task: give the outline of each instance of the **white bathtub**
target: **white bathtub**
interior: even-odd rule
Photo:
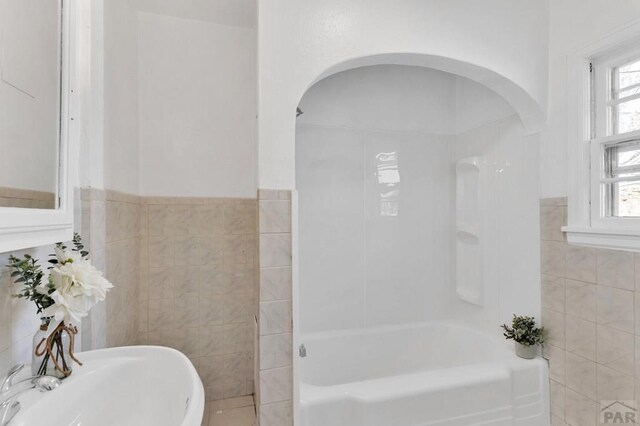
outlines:
[[[447,323],[428,323],[411,325],[352,330],[328,333],[309,334],[300,339],[307,349],[307,356],[300,359],[300,405],[302,426],[415,426],[438,425],[455,426],[486,425],[549,426],[548,372],[546,361],[542,359],[524,360],[516,356],[511,345],[474,330]]]

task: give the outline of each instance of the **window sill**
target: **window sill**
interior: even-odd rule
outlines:
[[[568,243],[583,246],[606,249],[633,251],[640,251],[640,230],[626,230],[574,227],[564,226],[561,230],[566,233]]]

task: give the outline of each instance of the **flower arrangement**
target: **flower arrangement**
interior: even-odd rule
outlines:
[[[80,235],[74,234],[73,246],[69,248],[61,243],[56,244],[55,251],[49,260],[50,266],[44,270],[38,260],[26,253],[22,259],[10,255],[8,266],[12,268],[13,281],[23,287],[13,296],[34,302],[42,321],[40,331],[34,338],[34,362],[31,369],[34,375],[52,374],[61,377],[68,377],[72,371],[72,361],[82,365],[73,355],[73,341],[77,331],[75,324],[79,323],[97,303],[105,300],[107,292],[114,286],[89,262],[89,253],[84,250]],[[55,325],[49,330],[52,323]]]

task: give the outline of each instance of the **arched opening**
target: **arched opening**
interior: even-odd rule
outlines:
[[[311,85],[300,101],[296,129],[296,187],[298,195],[297,260],[296,343],[304,346],[306,357],[297,359],[302,426],[335,424],[368,425],[374,416],[379,424],[410,425],[468,415],[470,419],[497,408],[497,400],[467,408],[455,407],[426,413],[421,407],[437,404],[444,394],[430,387],[429,376],[450,377],[443,371],[449,368],[468,368],[479,360],[501,364],[507,356],[498,326],[516,313],[539,316],[538,192],[537,135],[530,135],[539,123],[540,110],[522,89],[493,72],[436,56],[382,55],[345,62],[326,71]],[[540,397],[534,401],[542,419],[545,415],[544,390],[533,384],[527,391]],[[426,376],[416,384],[412,398],[402,397],[414,374]],[[453,385],[450,398],[464,400],[465,380]],[[487,380],[486,392],[505,381],[505,375]],[[369,399],[385,400],[384,411],[373,413],[380,404],[366,405]],[[543,364],[533,363],[530,372],[542,375]],[[512,413],[517,413],[516,398],[509,394]],[[463,349],[472,341],[478,352]]]
[[[388,53],[352,58],[336,64],[321,72],[304,90],[300,95],[300,99],[318,82],[334,74],[357,68],[378,65],[398,65],[422,67],[441,71],[469,79],[478,83],[492,90],[506,100],[520,117],[527,133],[534,133],[540,131],[545,121],[545,109],[523,88],[508,78],[490,69],[452,58],[440,56],[414,53]]]

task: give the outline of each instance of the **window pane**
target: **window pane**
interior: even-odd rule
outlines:
[[[629,86],[640,83],[640,60],[633,63],[618,68],[618,84],[619,90]]]
[[[640,217],[640,140],[633,140],[611,145],[605,147],[604,159],[605,163],[605,183],[604,187],[606,191],[606,211],[608,216],[625,217]]]
[[[617,151],[617,166],[620,167],[640,165],[640,149],[637,145],[633,145],[628,147],[620,148]],[[624,174],[620,175],[624,177]]]
[[[605,150],[606,178],[631,178],[640,177],[640,148],[640,140],[631,140],[633,141],[624,142],[606,146]]]
[[[617,106],[617,133],[623,133],[640,130],[640,99],[636,99],[634,100],[622,103]]]
[[[636,95],[640,93],[640,87],[634,87],[634,88],[627,90],[622,91],[618,93],[618,99],[624,100],[624,98],[631,96]]]
[[[640,182],[621,182],[615,184],[617,188],[614,188],[617,200],[617,216],[622,217],[636,217],[640,216]]]

